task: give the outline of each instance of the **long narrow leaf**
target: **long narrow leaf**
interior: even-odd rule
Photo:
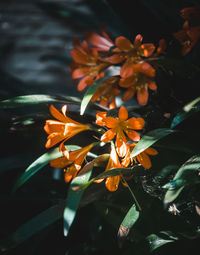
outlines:
[[[131,157],[135,157],[136,156],[158,141],[164,137],[177,131],[172,129],[166,128],[158,128],[160,129],[155,129],[149,132],[140,139],[140,140],[134,148],[131,154]]]
[[[80,110],[80,114],[83,115],[93,95],[100,85],[108,79],[111,78],[107,76],[97,80],[91,87],[89,87],[82,100]]]
[[[0,104],[0,108],[13,108],[25,106],[30,105],[48,103],[58,102],[63,103],[72,102],[76,103],[80,103],[80,99],[76,97],[64,96],[57,96],[41,94],[31,94],[33,95],[29,95],[19,96],[5,100],[1,101]]]

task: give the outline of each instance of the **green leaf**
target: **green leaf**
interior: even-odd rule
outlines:
[[[159,235],[155,234],[152,234],[146,237],[146,242],[147,240],[150,249],[150,253],[151,252],[160,247],[171,242],[173,242],[177,240],[178,238],[173,236],[169,236],[168,232],[167,231],[163,232],[165,231],[161,232],[160,231]],[[167,232],[167,237],[166,235]]]
[[[155,129],[149,132],[143,136],[134,148],[132,152],[131,153],[131,158],[136,156],[158,141],[164,137],[175,132],[177,132],[177,130],[175,130],[167,128],[157,128],[159,129]]]
[[[84,183],[88,182],[89,179],[92,173],[92,170],[96,160],[97,160],[98,157],[87,164],[86,164],[82,170],[82,173],[72,180],[72,181],[69,188],[67,196],[66,205],[64,211],[64,216],[63,214],[64,222],[64,235],[67,236],[70,228],[75,218],[77,210],[83,194],[84,190],[74,190],[73,187],[76,186],[84,185]]]
[[[62,152],[60,152],[58,148],[56,148],[46,153],[41,156],[30,165],[25,171],[18,179],[14,185],[12,192],[14,192],[27,181],[36,173],[42,168],[46,165],[52,160],[62,156]],[[81,147],[74,145],[69,145],[65,147],[69,150],[73,150],[78,149]]]
[[[110,78],[111,77],[106,76],[104,77],[99,79],[95,82],[94,83],[91,87],[89,87],[82,100],[80,110],[80,114],[83,115],[93,95],[101,84]]]
[[[13,233],[9,235],[5,238],[0,241],[0,250],[1,252],[5,252],[12,248],[13,248],[30,238],[34,235],[36,234],[50,225],[54,223],[58,220],[62,218],[64,206],[64,202],[63,201],[56,205],[55,205],[49,208],[28,221],[20,227]]]
[[[61,103],[70,103],[68,102],[80,103],[80,99],[76,97],[64,96],[57,96],[42,94],[34,94],[30,95],[18,96],[10,99],[4,100],[0,102],[0,108],[5,108],[3,109],[9,108],[13,108],[25,106],[30,105],[48,103],[58,102],[59,101]]]
[[[195,155],[188,159],[179,169],[171,182],[165,184],[163,188],[168,188],[164,198],[164,203],[170,203],[174,201],[179,195],[184,188],[189,185],[198,183],[200,182],[200,178],[198,175],[198,174],[200,167],[200,157],[199,155]]]
[[[183,111],[182,111],[176,115],[172,121],[171,126],[171,128],[173,128],[179,124],[183,121],[185,120],[195,113],[200,111],[200,105],[195,105],[200,101],[200,97],[197,98],[189,103],[183,107]]]
[[[130,230],[136,222],[138,220],[139,216],[139,212],[136,208],[136,206],[137,205],[133,204],[127,213],[122,222],[119,228],[118,232],[118,236],[119,240],[121,239],[125,239],[127,236]],[[120,241],[119,245],[121,243]]]
[[[135,165],[135,166],[128,168],[113,168],[103,172],[98,175],[82,185],[77,186],[77,188],[75,185],[74,189],[83,189],[87,188],[90,184],[94,182],[95,180],[102,179],[106,178],[110,176],[115,176],[123,174],[124,175],[130,175],[137,171],[138,170],[143,170],[143,167],[140,165]]]

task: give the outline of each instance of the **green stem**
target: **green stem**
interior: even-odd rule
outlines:
[[[134,194],[127,182],[123,176],[122,174],[121,177],[126,184],[132,196],[139,211],[143,210],[142,209]]]

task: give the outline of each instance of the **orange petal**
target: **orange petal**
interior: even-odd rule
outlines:
[[[86,38],[88,42],[97,47],[99,47],[98,49],[101,51],[108,51],[113,45],[113,43],[112,43],[105,38],[92,31],[88,31],[86,34]]]
[[[136,130],[144,129],[143,128],[145,124],[145,123],[144,119],[139,117],[140,118],[131,117],[133,118],[131,118],[127,120],[128,128]]]
[[[119,118],[119,120],[127,120],[128,118],[128,112],[125,106],[122,105],[119,110],[118,116]]]
[[[109,57],[108,60],[110,63],[115,64],[121,63],[124,59],[124,58],[123,54],[119,53],[120,54],[115,54]]]
[[[49,135],[47,139],[48,139],[45,145],[46,148],[50,148],[52,147],[61,141],[65,138],[63,135],[64,134],[57,133],[53,133]]]
[[[120,157],[125,157],[126,153],[127,154],[129,147],[127,144],[127,141],[125,135],[122,133],[117,133],[116,141],[115,144],[117,152]]]
[[[69,160],[68,161],[66,157],[61,157],[50,161],[50,165],[53,167],[58,168],[63,168],[70,164],[71,162]]]
[[[52,116],[62,122],[66,122],[66,117],[62,114],[52,105],[50,105],[49,109]]]
[[[47,120],[45,126],[44,125],[44,130],[45,130],[47,134],[56,133],[56,132],[59,133],[64,133],[65,127],[65,123],[57,121],[51,120]]]
[[[150,43],[146,43],[141,45],[141,49],[143,49],[143,55],[146,57],[148,57],[152,55],[155,49],[155,46],[152,44]]]
[[[105,122],[106,118],[107,112],[98,112],[96,115],[96,124],[100,125],[101,126],[105,126],[106,124],[106,120]]]
[[[120,176],[119,175],[117,176],[107,177],[106,180],[105,185],[108,190],[112,192],[116,191],[118,188],[120,180]]]
[[[145,152],[146,153],[149,155],[152,155],[153,156],[158,154],[158,151],[155,149],[150,147],[146,149]]]
[[[139,141],[140,140],[140,136],[136,131],[132,130],[126,130],[126,133],[131,140],[135,141]]]
[[[83,64],[87,64],[88,62],[88,58],[87,54],[85,54],[79,50],[75,49],[72,49],[71,51],[71,55],[73,59],[76,63]]]
[[[135,95],[136,89],[134,87],[130,87],[132,88],[127,89],[124,94],[123,93],[122,100],[125,101],[129,100]]]
[[[141,69],[139,70],[148,76],[153,77],[155,77],[155,70],[150,64],[146,63],[141,63],[143,64],[140,64]]]
[[[129,77],[133,75],[134,73],[134,64],[126,62],[125,65],[124,63],[120,70],[120,76],[123,78]]]
[[[75,69],[72,73],[72,78],[74,79],[78,79],[84,76],[85,76],[84,70],[82,68],[79,68]]]
[[[80,91],[84,90],[88,85],[88,83],[94,82],[93,78],[89,76],[85,76],[87,77],[82,78],[80,81],[77,86],[77,90]]]
[[[129,76],[131,77],[128,77],[120,79],[119,83],[120,87],[129,88],[129,87],[133,87],[134,85],[134,76]]]
[[[155,82],[152,81],[148,83],[148,87],[152,90],[157,90],[157,84],[156,86]]]
[[[115,41],[116,46],[122,51],[128,51],[132,49],[133,48],[133,44],[126,38],[122,36],[118,37],[117,37]]]
[[[141,153],[137,156],[136,157],[137,159],[143,167],[147,169],[151,168],[152,164],[151,166],[151,161],[149,156],[144,152]]]
[[[109,117],[111,116],[107,117],[106,116],[105,123],[106,121],[106,126],[109,128],[114,128],[118,122],[118,119],[117,119],[113,117]]]
[[[139,47],[141,44],[143,40],[143,38],[141,34],[138,34],[135,38],[134,42],[134,46],[137,47]]]
[[[142,105],[146,105],[148,101],[148,97],[149,93],[148,95],[148,90],[149,89],[146,88],[138,90],[137,95],[137,99],[139,104]]]
[[[113,129],[111,129],[107,131],[101,136],[101,141],[104,142],[108,142],[112,140],[115,136],[115,131],[114,133]]]

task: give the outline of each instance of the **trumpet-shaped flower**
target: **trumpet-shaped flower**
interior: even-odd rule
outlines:
[[[47,139],[46,148],[50,148],[56,144],[62,141],[61,147],[63,143],[70,138],[83,131],[91,128],[87,125],[82,124],[77,122],[73,120],[67,116],[66,115],[67,106],[66,105],[62,107],[62,113],[60,113],[52,104],[50,107],[50,112],[54,118],[58,119],[56,120],[47,120],[44,129],[48,135]]]
[[[116,38],[115,43],[116,47],[113,51],[114,53],[113,55],[109,57],[109,61],[114,64],[117,64],[122,62],[125,61],[125,63],[136,63],[140,61],[144,58],[146,57],[150,57],[153,53],[155,49],[155,48],[154,44],[150,43],[146,43],[142,44],[143,39],[142,35],[138,34],[135,38],[134,43],[130,43],[132,42],[126,38],[122,36]]]
[[[122,77],[119,83],[121,87],[127,88],[127,89],[123,95],[122,98],[123,101],[130,100],[137,92],[137,99],[139,104],[141,105],[145,105],[147,104],[149,95],[148,88],[152,90],[157,90],[157,86],[154,81],[155,75],[155,70],[150,64],[146,63],[142,62],[144,63],[132,64],[131,66],[130,64],[128,69],[126,69],[126,63],[124,66],[121,70],[121,77]]]
[[[70,182],[71,179],[75,178],[79,170],[80,170],[84,160],[86,157],[88,153],[95,144],[95,143],[89,145],[79,149],[65,153],[67,151],[64,151],[64,156],[61,157],[50,161],[50,165],[53,167],[58,168],[65,168],[64,171],[65,172],[64,177],[66,182]]]
[[[82,45],[81,46],[77,40],[75,40],[74,43],[74,49],[71,50],[71,55],[74,61],[71,65],[72,78],[75,79],[81,79],[78,84],[78,85],[77,89],[80,91],[84,90],[86,86],[91,86],[94,82],[97,79],[104,76],[104,75],[103,71],[110,66],[110,63],[99,57],[98,52],[98,51],[89,47],[86,41],[83,41]]]
[[[157,150],[153,148],[150,147],[145,150],[136,156],[131,159],[130,155],[136,145],[137,144],[130,144],[129,147],[129,149],[122,162],[122,166],[127,167],[128,167],[131,162],[132,164],[134,160],[135,163],[139,163],[146,169],[150,169],[152,165],[151,162],[151,160],[149,156],[153,156],[158,154]]]
[[[126,154],[128,150],[127,142],[129,138],[130,139],[134,141],[139,141],[140,137],[140,135],[134,130],[141,130],[144,126],[145,123],[143,118],[140,118],[132,117],[128,120],[128,113],[127,109],[123,106],[121,106],[119,110],[118,117],[119,118],[115,118],[110,116],[106,116],[105,112],[99,113],[97,113],[96,120],[97,118],[96,123],[99,125],[109,128],[109,130],[104,133],[101,137],[101,141],[106,142],[108,142],[112,140],[116,135],[116,139],[115,144],[117,152],[120,157],[124,157]]]
[[[116,106],[116,96],[120,94],[120,91],[117,86],[119,81],[119,77],[115,76],[112,77],[101,84],[94,94],[91,99],[92,102],[99,101],[101,105],[107,107],[108,103],[109,105],[109,109],[115,108]]]

